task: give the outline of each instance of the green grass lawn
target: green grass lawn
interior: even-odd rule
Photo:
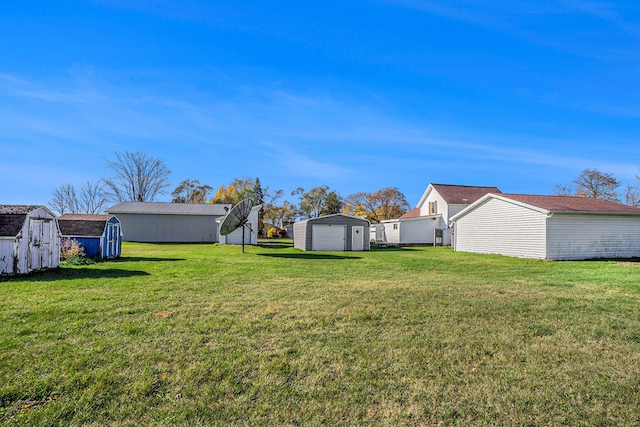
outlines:
[[[285,242],[247,247],[244,255],[238,246],[124,244],[122,259],[74,267],[0,281],[0,424],[40,426],[237,425],[420,425],[424,426],[527,425],[631,426],[640,424],[640,264],[614,261],[552,262],[458,253],[446,248],[377,249],[361,253],[300,252]]]

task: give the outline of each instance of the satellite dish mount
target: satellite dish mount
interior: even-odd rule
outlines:
[[[220,224],[220,234],[226,236],[242,226],[242,253],[244,253],[245,235],[245,227],[249,228],[249,232],[253,233],[251,226],[247,221],[253,205],[251,199],[245,199],[240,202],[231,208]]]

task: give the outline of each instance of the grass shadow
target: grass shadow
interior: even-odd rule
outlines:
[[[125,262],[166,262],[185,261],[185,258],[171,258],[149,257],[120,257],[108,260],[108,262],[118,263]]]
[[[271,249],[284,249],[293,248],[293,242],[289,241],[283,241],[285,242],[275,240],[273,241],[266,242],[260,241],[258,242],[257,246],[264,248]]]
[[[420,248],[433,247],[431,246],[420,246],[416,245],[408,246],[395,245],[391,246],[377,245],[371,244],[370,249],[372,251],[388,251],[392,252],[399,251],[417,251],[422,249]]]
[[[6,276],[0,277],[0,281],[4,281],[8,282],[17,281],[42,282],[78,280],[83,279],[104,279],[109,278],[113,279],[146,276],[151,274],[145,271],[114,269],[98,269],[76,268],[70,268],[60,267],[60,268],[49,270],[29,273],[29,274],[13,276]]]
[[[328,254],[312,253],[293,253],[283,254],[277,253],[279,254],[256,254],[259,256],[263,256],[277,258],[297,259],[312,260],[336,260],[357,259],[361,259],[361,257],[355,256],[349,256]]]

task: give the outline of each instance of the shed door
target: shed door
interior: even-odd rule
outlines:
[[[107,244],[106,253],[103,253],[103,256],[110,258],[119,256],[118,249],[119,228],[118,224],[113,223],[109,223],[107,226],[107,234],[106,232],[107,240]]]
[[[29,219],[29,250],[28,261],[29,259],[28,271],[37,270],[50,267],[51,257],[52,226],[52,220]]]
[[[321,251],[345,251],[346,226],[342,225],[319,225],[312,225],[312,250]]]
[[[352,226],[352,251],[364,251],[364,226]]]

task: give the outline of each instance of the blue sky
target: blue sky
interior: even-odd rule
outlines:
[[[164,160],[171,171],[171,190],[185,179],[196,179],[215,188],[241,177],[259,177],[263,184],[286,192],[326,184],[343,196],[395,185],[415,205],[429,182],[474,185],[496,185],[506,192],[551,194],[556,183],[567,183],[585,168],[597,168],[630,183],[640,171],[640,5],[635,2],[550,1],[424,0],[289,2],[177,0],[134,1],[126,0],[65,1],[0,1],[0,204],[47,204],[54,189],[69,182],[78,186],[110,174],[104,164],[117,152],[140,150]]]

